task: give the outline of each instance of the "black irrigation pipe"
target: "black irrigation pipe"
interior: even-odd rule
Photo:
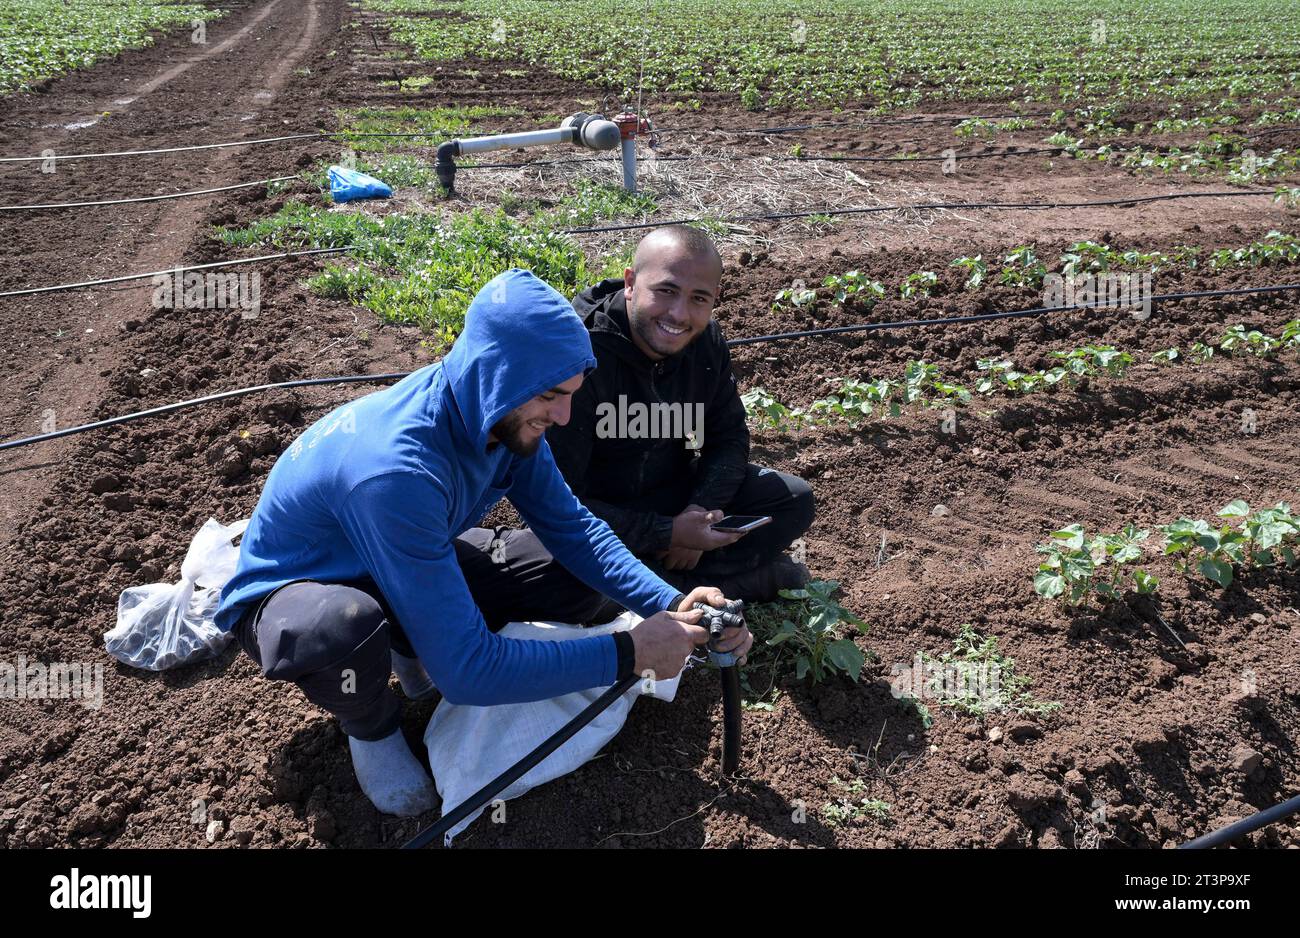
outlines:
[[[111,426],[146,417],[162,415],[202,404],[235,398],[261,391],[349,383],[359,383],[398,380],[408,376],[410,372],[375,374],[306,379],[268,384],[228,391],[47,433],[0,443],[0,451]],[[1024,317],[1052,312],[1063,312],[1096,309],[1085,304],[1066,307],[1045,307],[925,320],[905,320],[774,334],[728,340],[727,345],[733,347],[780,340],[815,337],[869,331],[930,326],[947,326],[1002,319]],[[1273,286],[1251,287],[1157,295],[1151,298],[1151,302],[1300,290],[1299,283]]]
[[[341,137],[437,137],[441,138],[487,136],[492,134],[475,132],[450,135],[445,132],[367,132],[334,131],[303,133],[276,137],[179,147],[106,152],[24,157],[0,157],[0,163],[43,162],[49,160],[69,160],[124,157],[172,153],[230,147],[258,145],[299,140]]]
[[[805,162],[828,161],[863,162],[893,162],[907,163],[948,160],[947,156],[917,157],[896,156],[890,157],[847,155],[772,156],[752,155],[719,156],[703,155],[689,155],[659,156],[652,157],[654,162],[681,162],[698,161],[721,162],[742,162],[760,160],[768,160],[772,162]],[[550,160],[538,160],[513,163],[458,164],[457,170],[492,169],[511,169],[550,165],[584,163],[604,163],[616,166],[620,160],[616,157],[599,158],[562,158]],[[1005,150],[953,156],[957,160],[972,159],[1005,158],[1061,152],[1066,147],[1049,147],[1018,150]],[[651,162],[648,158],[642,157],[642,162]]]
[[[73,202],[32,205],[16,205],[0,206],[0,211],[25,211],[48,210],[83,207],[93,207],[165,200],[203,195],[233,190],[295,179],[297,176],[283,176],[219,187],[171,194],[100,201]]]
[[[25,157],[0,157],[0,163],[41,162],[48,160],[65,160],[107,158],[181,152],[228,147],[255,145],[321,137],[327,135],[319,132],[314,132],[250,140],[157,149],[43,156]]]
[[[829,216],[914,210],[991,209],[1038,209],[1133,205],[1141,203],[1187,198],[1256,196],[1266,195],[1272,197],[1274,193],[1268,190],[1234,190],[1216,192],[1180,193],[1109,200],[1078,202],[1020,203],[981,202],[959,203],[931,203],[845,208],[833,208],[717,219],[720,223],[727,223],[779,220],[825,215]],[[0,298],[66,290],[151,278],[157,275],[253,263],[268,260],[300,256],[347,253],[351,246],[303,250],[164,270],[82,282],[0,292]],[[561,234],[597,233],[633,230],[696,222],[706,219],[679,219],[672,220],[609,226],[556,229]]]
[[[310,139],[382,137],[408,138],[429,137],[445,139],[490,136],[498,132],[466,132],[455,134],[444,132],[386,132],[332,131],[328,132],[312,132],[257,139],[178,147],[106,152],[19,157],[0,157],[0,164],[125,157],[183,152],[219,148],[268,144]],[[1008,115],[1004,117],[972,117],[950,116],[938,117],[827,122],[750,130],[726,130],[706,128],[657,128],[654,133],[685,133],[727,135],[777,135],[833,127],[867,126],[887,124],[903,125],[940,122],[958,122],[969,119],[996,120],[1008,119],[1024,115]],[[1249,139],[1258,136],[1286,132],[1296,128],[1276,128],[1245,135]]]
[[[995,312],[926,320],[909,320],[864,324],[773,334],[729,340],[727,344],[731,347],[781,340],[835,335],[877,330],[931,326],[944,326],[1033,316],[1051,312],[1062,312],[1094,309],[1098,307],[1083,305],[1076,305]],[[1229,295],[1280,292],[1300,289],[1300,283],[1283,285],[1163,294],[1150,297],[1151,303],[1188,299],[1217,297]]]
[[[1300,812],[1300,794],[1279,804],[1183,844],[1179,845],[1179,849],[1208,849],[1226,844],[1260,828],[1284,819]]]
[[[43,434],[33,437],[0,443],[0,451],[32,443],[54,439],[95,429],[104,428],[141,418],[166,414],[206,403],[236,398],[267,390],[349,383],[362,383],[376,381],[399,380],[410,373],[385,373],[387,374],[345,376],[299,380],[261,385],[223,392],[195,399],[173,403],[144,411],[114,417],[92,423]]]
[[[680,162],[699,161],[722,162],[742,162],[765,159],[772,162],[853,162],[912,163],[946,161],[950,159],[966,160],[1020,157],[1063,152],[1067,147],[1053,147],[1006,150],[946,156],[899,156],[821,155],[768,157],[747,155],[735,156],[711,156],[691,155],[655,157],[654,162]],[[0,206],[0,211],[28,211],[103,206],[164,200],[209,194],[296,179],[298,176],[284,176],[220,187],[165,195],[112,200],[29,205]],[[615,158],[562,158],[514,163],[461,164],[458,170],[493,169],[514,169],[548,165],[602,163],[613,165],[619,161]],[[430,136],[426,134],[386,134],[383,136]],[[1082,150],[1094,151],[1098,148],[1078,148]]]
[[[153,278],[160,275],[169,275],[191,271],[249,264],[263,261],[304,256],[342,253],[348,251],[349,247],[307,249],[247,258],[168,268],[158,271],[65,284],[0,292],[0,298],[59,291]]]
[[[1275,196],[1273,190],[1235,190],[1227,191],[1167,194],[1163,195],[1080,202],[1013,203],[1005,202],[929,203],[813,210],[715,219],[721,223],[787,219],[819,215],[848,215],[910,210],[995,209],[1040,209],[1135,205],[1141,203],[1188,198],[1257,196]],[[662,221],[622,225],[565,229],[562,233],[571,234],[632,230],[702,221],[708,219],[681,219],[673,221]]]

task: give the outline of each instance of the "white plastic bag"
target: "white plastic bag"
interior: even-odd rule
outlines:
[[[443,814],[453,809],[546,740],[605,692],[607,688],[594,688],[543,701],[482,707],[439,702],[423,736],[435,782],[441,798]],[[674,699],[681,674],[669,680],[641,680],[554,752],[495,797],[504,801],[519,797],[532,788],[573,771],[592,758],[621,729],[635,699],[642,693],[668,702]],[[569,640],[605,634],[635,626],[641,619],[627,611],[608,625],[590,628],[544,623],[511,623],[500,630],[503,637],[528,640]],[[443,842],[446,846],[483,813],[484,806],[449,830]]]
[[[210,517],[193,538],[181,568],[181,581],[176,584],[152,584],[128,588],[120,595],[116,626],[104,635],[107,652],[119,660],[136,668],[162,671],[220,654],[232,636],[218,629],[213,621],[221,591],[236,569],[239,551],[231,542],[247,528],[249,518],[226,526]]]

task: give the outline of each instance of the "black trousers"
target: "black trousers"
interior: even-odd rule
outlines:
[[[380,740],[398,729],[401,704],[389,688],[392,651],[414,658],[415,654],[405,633],[374,580],[365,579],[343,583],[324,583],[302,579],[282,586],[248,609],[232,630],[242,649],[260,666],[266,678],[295,682],[312,703],[337,717],[345,734],[364,740]],[[476,528],[465,532],[454,541],[457,556],[471,594],[493,632],[513,621],[545,620],[577,623],[607,621],[619,612],[555,561],[530,530]]]
[[[772,522],[746,534],[732,545],[703,553],[698,564],[690,573],[707,580],[709,576],[728,576],[749,571],[774,560],[811,526],[815,513],[814,497],[810,486],[800,477],[750,463],[745,478],[733,499],[721,509],[729,514],[771,516]],[[690,496],[691,480],[687,479],[677,486],[659,489],[626,507],[675,516],[685,509]],[[642,556],[643,562],[662,575],[663,569],[653,557]]]

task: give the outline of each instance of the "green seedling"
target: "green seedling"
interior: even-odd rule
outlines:
[[[1179,350],[1176,346],[1171,348],[1157,352],[1151,356],[1150,361],[1157,364],[1173,364],[1179,357]]]
[[[829,417],[840,417],[854,423],[864,418],[870,418],[878,415],[882,417],[898,417],[901,413],[900,403],[895,399],[897,383],[886,379],[865,382],[854,379],[844,379],[837,390],[827,397],[813,402],[809,408],[809,414],[824,420]]]
[[[1034,580],[1035,591],[1041,596],[1050,599],[1060,598],[1066,608],[1074,608],[1084,603],[1091,589],[1093,577],[1097,566],[1094,545],[1087,539],[1083,527],[1075,524],[1051,533],[1053,541],[1035,546],[1036,551],[1046,555]]]
[[[977,369],[986,373],[976,381],[975,389],[978,393],[987,395],[997,390],[1003,390],[1015,394],[1025,394],[1036,390],[1044,382],[1038,373],[1024,373],[1017,370],[1013,362],[1007,359],[977,359]]]
[[[821,810],[829,826],[836,827],[858,817],[869,817],[886,824],[891,820],[891,804],[877,799],[864,798],[859,802],[843,799],[825,804]]]
[[[762,387],[756,387],[742,394],[741,398],[748,420],[760,428],[777,429],[798,425],[800,421],[800,413],[788,407],[778,401]]]
[[[937,275],[931,271],[920,271],[907,276],[900,285],[900,296],[905,299],[920,296],[930,296],[938,281]]]
[[[789,644],[795,655],[796,679],[801,680],[810,673],[814,684],[836,674],[844,674],[856,683],[866,659],[865,655],[850,638],[841,637],[845,625],[851,625],[861,634],[867,634],[867,624],[832,598],[838,587],[838,582],[813,580],[800,590],[780,590],[781,597],[796,604],[767,641],[770,646]]]
[[[1242,323],[1228,329],[1218,342],[1219,349],[1230,354],[1245,352],[1263,358],[1270,357],[1282,346],[1282,342],[1257,330],[1247,330]]]
[[[1052,355],[1062,360],[1066,368],[1076,376],[1092,375],[1099,371],[1115,378],[1121,378],[1133,361],[1132,357],[1129,353],[1118,350],[1110,346],[1085,346],[1068,352],[1054,351]]]
[[[1219,528],[1214,528],[1202,519],[1181,518],[1171,524],[1162,526],[1160,530],[1166,540],[1164,554],[1175,558],[1175,565],[1184,574],[1193,566],[1203,575],[1225,589],[1232,584],[1234,577],[1234,565],[1240,566],[1245,563],[1246,535],[1227,524]],[[1230,513],[1224,517],[1236,517],[1234,503],[1222,510]]]
[[[1108,245],[1085,240],[1076,242],[1068,247],[1066,253],[1061,255],[1060,260],[1063,276],[1072,277],[1082,273],[1095,273],[1108,271],[1113,263],[1122,259],[1118,253],[1113,251]]]
[[[973,257],[966,256],[953,260],[949,266],[966,270],[968,275],[964,285],[965,290],[975,290],[984,285],[988,272],[988,264],[982,259],[982,255],[977,255]]]
[[[999,283],[1004,286],[1023,287],[1041,289],[1046,273],[1046,268],[1037,257],[1031,245],[1023,245],[1006,254],[1000,274]]]
[[[1235,266],[1256,267],[1260,266],[1293,264],[1300,260],[1300,238],[1273,230],[1269,232],[1262,241],[1257,241],[1238,249],[1220,249],[1211,254],[1211,267],[1216,268]]]
[[[1265,567],[1283,563],[1289,568],[1294,567],[1297,559],[1297,550],[1300,543],[1300,521],[1291,512],[1290,506],[1282,501],[1272,508],[1259,510],[1252,515],[1246,502],[1238,499],[1221,509],[1218,516],[1241,520],[1245,537],[1244,554],[1252,566]]]
[[[842,304],[850,297],[869,308],[886,293],[882,284],[869,278],[858,270],[851,270],[842,275],[830,275],[823,280],[823,287],[831,290],[836,302]]]
[[[1140,530],[1130,523],[1120,533],[1101,536],[1097,539],[1109,564],[1110,576],[1094,585],[1095,590],[1107,600],[1121,599],[1127,567],[1142,558],[1142,544],[1149,536],[1149,530]],[[1140,569],[1132,571],[1136,592],[1143,595],[1151,595],[1158,587],[1158,579]]]
[[[817,296],[815,290],[801,287],[793,287],[779,291],[776,295],[773,305],[773,310],[783,307],[805,308],[815,305]]]

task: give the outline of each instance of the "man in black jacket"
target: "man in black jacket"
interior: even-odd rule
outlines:
[[[623,279],[607,279],[581,293],[572,303],[590,331],[598,366],[574,397],[569,424],[552,426],[546,434],[559,468],[576,496],[592,513],[606,521],[632,552],[681,590],[698,585],[718,586],[728,597],[757,601],[773,599],[779,589],[802,586],[808,571],[783,553],[810,526],[814,515],[813,493],[803,479],[749,463],[749,435],[725,340],[711,314],[719,296],[723,261],[705,233],[689,226],[667,226],[643,238]],[[772,516],[772,523],[742,535],[711,529],[726,514]]]

